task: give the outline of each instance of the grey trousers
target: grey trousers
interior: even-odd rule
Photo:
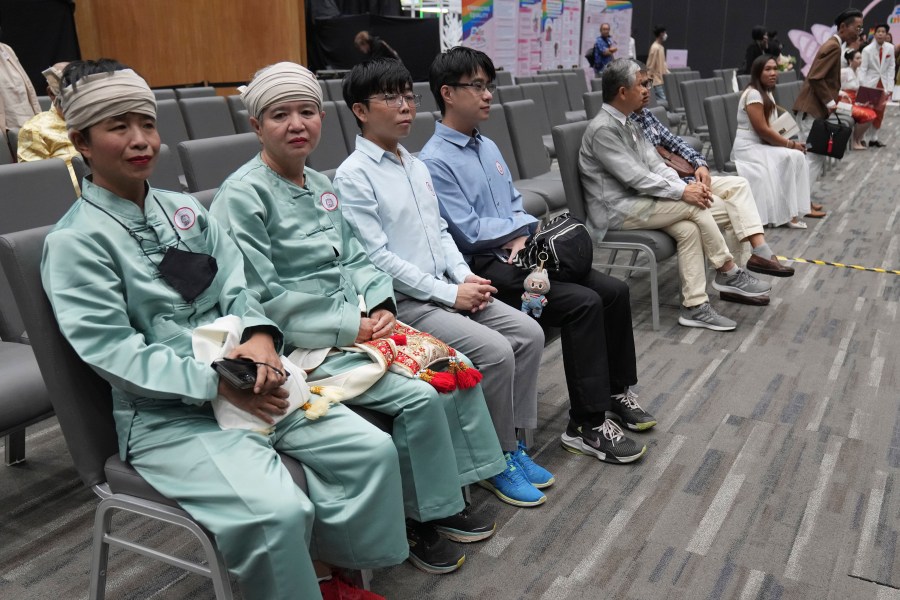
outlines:
[[[810,189],[824,173],[827,157],[810,152],[806,152],[806,159],[809,166],[809,173]],[[805,113],[800,113],[796,115],[798,125],[800,130],[798,136],[800,141],[805,143],[809,135],[813,123],[815,118]]]
[[[503,452],[516,450],[516,428],[532,429],[537,427],[537,378],[544,342],[544,334],[539,324],[532,318],[499,301],[494,301],[482,311],[464,314],[447,310],[431,302],[421,302],[397,292],[398,319],[410,325],[433,335],[465,354],[483,374],[482,389]]]

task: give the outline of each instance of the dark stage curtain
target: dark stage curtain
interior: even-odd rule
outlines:
[[[70,0],[0,0],[0,27],[2,31],[1,41],[12,47],[30,78],[38,95],[45,95],[47,84],[40,72],[57,62],[81,59],[74,19],[74,2]]]
[[[416,81],[428,81],[428,67],[440,50],[439,33],[439,20],[435,18],[421,19],[364,14],[315,20],[308,41],[309,67],[313,70],[328,68],[350,68],[365,58],[353,45],[354,36],[361,30],[367,30],[374,36],[380,37],[396,50]]]

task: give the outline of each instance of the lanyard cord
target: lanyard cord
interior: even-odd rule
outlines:
[[[126,225],[107,210],[95,203],[82,196],[82,199],[89,204],[104,213],[123,228],[134,239],[141,249],[142,254],[153,263],[148,254],[143,247],[143,242],[148,241]],[[193,252],[187,244],[182,239],[173,223],[154,194],[153,199],[168,222],[175,236],[176,240],[175,247],[183,245],[191,252]],[[159,237],[151,226],[150,228],[156,236],[159,243]]]

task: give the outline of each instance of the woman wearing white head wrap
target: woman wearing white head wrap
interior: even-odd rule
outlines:
[[[308,376],[310,383],[362,367],[370,360],[366,355],[340,349],[355,344],[379,340],[392,334],[396,310],[391,276],[376,268],[341,213],[340,201],[328,177],[304,166],[320,139],[322,121],[320,88],[312,73],[297,64],[280,63],[260,71],[241,93],[262,146],[262,152],[226,179],[212,203],[211,214],[227,228],[245,257],[245,271],[250,287],[261,296],[263,307],[284,332],[287,349],[334,350]],[[403,484],[405,512],[410,519],[407,535],[415,547],[409,559],[422,569],[434,573],[449,573],[461,565],[466,555],[449,543],[440,544],[438,531],[453,531],[454,538],[473,542],[491,535],[495,525],[466,512],[460,487],[502,472],[506,464],[495,437],[487,451],[477,455],[465,443],[484,423],[493,437],[484,397],[450,393],[441,398],[431,386],[389,371],[366,391],[345,399],[343,403],[364,407],[391,417]]]
[[[153,95],[140,77],[113,62],[70,64],[63,76],[63,105],[73,142],[90,162],[94,176],[84,180],[82,196],[47,236],[42,265],[43,282],[62,331],[79,355],[111,384],[120,453],[159,492],[175,501],[213,534],[230,572],[238,579],[244,599],[321,598],[308,547],[313,535],[346,539],[355,537],[342,515],[357,509],[370,514],[369,495],[394,499],[395,511],[377,513],[385,522],[374,528],[377,535],[404,543],[397,457],[389,437],[339,405],[317,420],[308,422],[303,411],[294,411],[272,426],[268,437],[245,430],[219,428],[210,402],[219,396],[268,423],[285,412],[283,367],[279,357],[282,333],[265,315],[256,295],[247,289],[241,256],[228,236],[194,199],[184,194],[156,190],[147,185],[160,144],[155,125]],[[191,333],[227,314],[238,318],[241,342],[228,356],[251,359],[257,365],[255,386],[245,391],[232,387],[207,363],[194,358]],[[302,461],[307,472],[309,496],[294,484],[275,450]],[[317,506],[327,496],[327,506]]]

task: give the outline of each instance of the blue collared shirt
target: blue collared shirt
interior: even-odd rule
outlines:
[[[399,146],[400,157],[357,135],[356,149],[337,169],[333,184],[342,202],[342,211],[375,265],[392,276],[395,290],[419,300],[437,302],[450,306],[456,302],[457,287],[471,272],[448,231],[446,221],[441,217],[431,177],[424,164]]]
[[[463,254],[495,254],[502,245],[517,237],[530,235],[536,228],[537,219],[524,211],[521,194],[514,187],[510,171],[496,144],[476,131],[472,137],[437,122],[434,134],[419,154],[431,175],[438,198],[441,214],[447,222],[450,232]]]
[[[704,157],[680,137],[674,134],[659,121],[648,109],[644,108],[629,115],[629,119],[638,125],[652,146],[662,146],[671,152],[684,158],[696,169],[709,166]],[[690,176],[682,179],[689,183],[694,181],[696,177]]]
[[[615,58],[615,54],[605,55],[602,53],[617,45],[610,36],[608,39],[598,35],[595,42],[595,62],[594,67],[595,71],[599,73],[601,71]]]

